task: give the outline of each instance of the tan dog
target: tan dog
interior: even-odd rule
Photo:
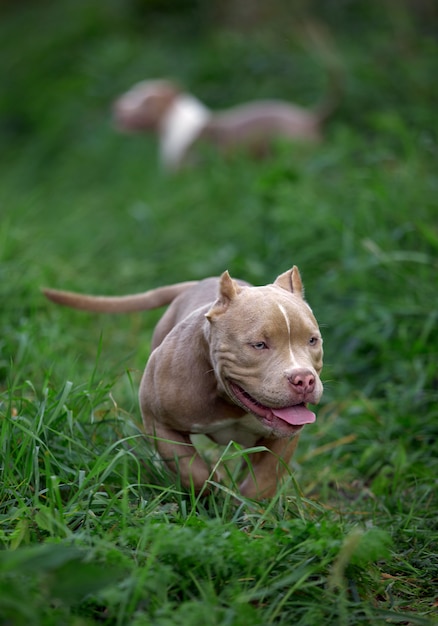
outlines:
[[[115,102],[114,114],[117,127],[122,130],[135,132],[152,131],[158,134],[160,145],[160,159],[164,167],[169,170],[176,170],[186,161],[194,144],[204,141],[212,145],[221,152],[229,152],[239,146],[256,155],[266,154],[273,139],[301,140],[316,141],[320,139],[322,126],[327,117],[333,112],[338,100],[338,90],[337,81],[333,80],[333,87],[326,101],[312,111],[289,103],[276,100],[260,101],[241,105],[226,110],[213,113],[192,95],[185,93],[173,82],[166,80],[147,80],[135,85]]]
[[[303,288],[298,269],[294,267],[278,277],[272,285],[253,287],[242,281],[234,281],[226,271],[221,277],[163,287],[137,295],[111,298],[90,296],[45,289],[45,295],[57,303],[85,310],[116,313],[148,309],[170,304],[154,331],[152,351],[141,382],[139,396],[145,431],[154,440],[157,450],[170,469],[179,473],[182,485],[200,492],[211,475],[210,469],[191,443],[191,434],[205,434],[218,444],[227,444],[232,440],[245,447],[262,446],[267,449],[251,455],[252,467],[240,486],[241,493],[247,497],[260,498],[273,496],[295,448],[303,425],[314,422],[316,417],[305,405],[318,403],[322,394],[322,384],[319,377],[322,367],[322,339],[315,319],[303,296]]]

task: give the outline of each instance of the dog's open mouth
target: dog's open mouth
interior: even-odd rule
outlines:
[[[233,393],[241,405],[248,409],[252,413],[269,420],[274,416],[293,426],[298,427],[315,422],[316,418],[315,414],[307,408],[307,406],[303,403],[285,407],[270,407],[264,406],[238,385],[230,381],[230,386]]]

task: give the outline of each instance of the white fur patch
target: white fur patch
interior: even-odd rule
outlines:
[[[185,155],[204,127],[211,116],[210,111],[198,100],[192,96],[183,94],[174,100],[174,102],[167,112],[162,121],[161,128],[161,155],[163,163],[168,169],[177,169],[183,160]]]
[[[284,317],[286,323],[289,339],[289,350],[291,361],[292,366],[295,367],[299,365],[297,362],[293,353],[292,346],[291,332],[290,321],[288,317],[287,313],[283,305],[279,304],[278,305],[278,306],[280,310]]]

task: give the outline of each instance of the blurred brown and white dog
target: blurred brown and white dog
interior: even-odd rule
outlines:
[[[194,96],[184,91],[174,81],[164,80],[146,80],[135,85],[114,103],[114,115],[117,128],[124,131],[137,132],[151,131],[158,134],[160,147],[160,160],[165,169],[172,171],[178,170],[187,160],[195,144],[205,141],[221,152],[226,153],[240,147],[256,157],[267,153],[271,142],[276,139],[315,141],[321,140],[323,123],[332,113],[338,101],[338,83],[335,79],[326,100],[319,106],[312,110],[307,110],[296,105],[280,100],[263,100],[240,105],[221,111],[213,112]]]

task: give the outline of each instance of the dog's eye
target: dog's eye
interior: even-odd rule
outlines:
[[[312,336],[309,340],[309,344],[310,346],[314,346],[317,345],[318,341],[318,337],[316,336]]]
[[[252,347],[257,350],[262,350],[267,349],[267,345],[265,342],[261,341],[262,342],[251,343]]]

